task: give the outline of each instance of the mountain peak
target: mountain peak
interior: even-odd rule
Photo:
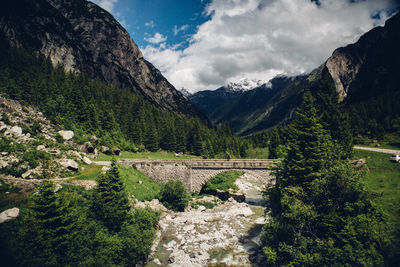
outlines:
[[[266,87],[271,87],[269,86],[268,85],[268,81],[259,80],[255,79],[243,78],[236,82],[230,82],[226,87],[229,91],[238,92],[250,91],[251,90],[266,84]]]

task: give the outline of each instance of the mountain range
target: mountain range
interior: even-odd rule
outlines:
[[[398,65],[400,61],[400,14],[396,14],[387,21],[384,27],[377,27],[364,34],[356,43],[336,49],[326,61],[307,75],[292,77],[279,76],[271,80],[268,84],[264,84],[251,90],[232,90],[230,86],[225,86],[213,91],[201,91],[189,96],[190,100],[215,124],[228,123],[236,134],[247,135],[262,130],[268,129],[278,124],[288,122],[293,116],[295,109],[300,105],[303,92],[309,89],[313,94],[317,94],[320,86],[333,86],[336,90],[343,107],[355,113],[359,112],[357,106],[370,106],[374,103],[376,111],[383,110],[389,105],[392,113],[399,108],[396,101],[400,86],[400,69]],[[389,114],[375,118],[375,123],[379,125],[381,118]],[[370,116],[375,117],[377,112],[374,113]],[[380,102],[376,104],[378,97]]]
[[[141,52],[126,30],[106,11],[95,4],[84,0],[17,0],[13,1],[0,1],[0,32],[13,47],[22,47],[30,51],[49,57],[53,65],[60,65],[67,71],[75,73],[85,73],[88,77],[97,79],[109,85],[117,86],[129,92],[139,93],[152,103],[164,109],[177,113],[201,118],[204,122],[208,122],[204,115],[180,92],[149,62],[144,59]]]

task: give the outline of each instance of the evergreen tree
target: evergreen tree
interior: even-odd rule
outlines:
[[[98,185],[94,193],[91,209],[94,218],[103,223],[110,231],[117,232],[120,230],[122,225],[131,218],[129,202],[125,189],[125,187],[121,179],[115,160],[113,159],[110,169],[106,173],[105,175],[101,175],[98,179]]]
[[[288,130],[290,140],[287,149],[287,156],[283,161],[283,167],[277,182],[280,186],[285,187],[302,183],[309,183],[313,180],[322,176],[327,166],[332,164],[330,152],[332,148],[330,137],[328,133],[319,122],[314,102],[314,99],[308,90],[304,95],[301,107],[297,112],[293,121]]]
[[[331,145],[329,133],[324,130],[317,115],[314,102],[310,93],[306,92],[301,106],[288,130],[289,137],[288,150],[281,164],[276,171],[276,184],[266,190],[265,194],[270,200],[271,221],[264,226],[263,245],[263,250],[267,258],[267,266],[330,266],[334,265],[343,266],[382,266],[384,262],[384,248],[387,244],[385,235],[387,231],[385,222],[381,213],[374,208],[371,197],[365,190],[360,180],[360,174],[349,162],[337,160],[331,162],[332,158],[338,159],[337,155],[332,156],[330,150]]]
[[[45,179],[38,188],[38,194],[33,196],[32,201],[23,220],[20,230],[22,249],[20,253],[20,259],[23,265],[37,266],[50,265],[48,266],[62,265],[67,263],[67,257],[75,247],[71,246],[74,241],[80,228],[78,218],[75,211],[75,207],[71,204],[71,200],[66,198],[63,194],[56,193],[54,184],[49,180]]]

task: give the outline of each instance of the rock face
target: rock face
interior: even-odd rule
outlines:
[[[174,88],[151,63],[145,60],[140,50],[123,27],[109,13],[98,6],[85,0],[16,0],[11,2],[2,1],[0,5],[0,30],[12,45],[24,47],[50,57],[53,64],[61,64],[66,71],[86,73],[89,77],[98,79],[110,85],[118,86],[132,92],[140,93],[147,99],[165,109],[190,116],[198,116],[207,121],[204,115],[195,108],[185,96]]]

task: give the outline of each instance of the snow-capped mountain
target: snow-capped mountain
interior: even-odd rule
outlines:
[[[248,91],[266,84],[266,87],[271,87],[269,86],[268,85],[268,81],[259,80],[253,79],[243,78],[236,82],[231,82],[225,87],[230,91],[239,91],[241,92]]]
[[[192,93],[190,93],[187,89],[183,88],[179,89],[178,89],[184,96],[188,97],[192,95]]]

